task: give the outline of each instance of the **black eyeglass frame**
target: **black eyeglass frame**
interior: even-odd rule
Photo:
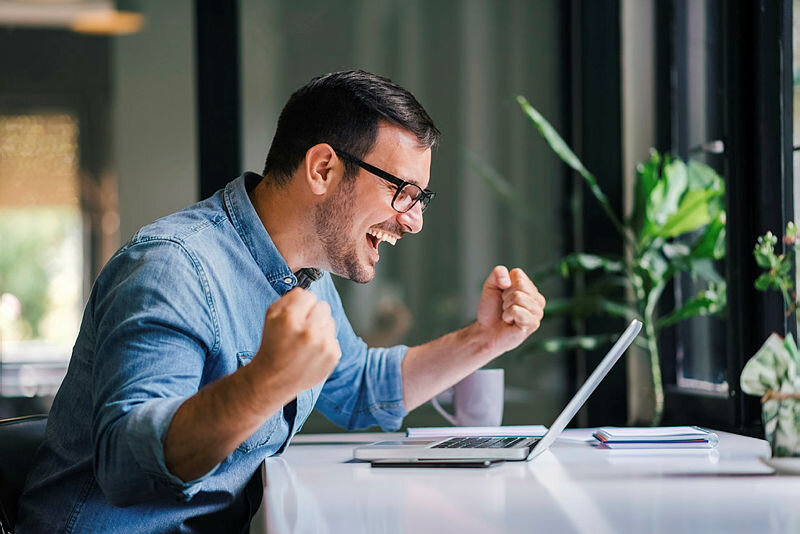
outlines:
[[[379,168],[369,164],[350,154],[334,147],[332,147],[335,153],[339,156],[355,164],[374,175],[387,181],[397,187],[391,203],[392,208],[399,213],[405,213],[411,210],[418,202],[422,202],[422,211],[424,212],[428,206],[431,200],[435,198],[436,193],[430,190],[421,188],[416,184],[401,179]],[[420,193],[412,197],[414,202],[405,210],[400,210],[395,207],[395,202],[400,192],[405,186],[410,186],[417,189]]]

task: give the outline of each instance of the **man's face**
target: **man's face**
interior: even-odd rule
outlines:
[[[326,255],[329,270],[333,273],[360,283],[366,283],[375,276],[375,266],[379,259],[378,247],[383,240],[392,243],[407,233],[418,233],[423,227],[422,205],[418,203],[406,213],[399,213],[392,208],[392,200],[397,188],[388,182],[360,168],[357,177],[347,180],[342,180],[326,200],[316,208],[314,224]],[[419,147],[416,138],[410,133],[396,126],[381,123],[374,148],[364,157],[364,161],[425,189],[429,181],[431,158],[431,149]]]

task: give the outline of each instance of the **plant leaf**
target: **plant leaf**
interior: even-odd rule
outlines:
[[[639,179],[637,184],[640,188],[642,196],[646,199],[650,194],[659,181],[659,175],[662,158],[657,150],[651,148],[649,160],[637,166],[637,172]]]
[[[721,259],[725,254],[725,241],[726,233],[725,229],[726,221],[726,213],[721,210],[708,226],[703,234],[697,240],[693,246],[691,254],[693,258],[706,258]]]
[[[777,237],[768,231],[765,235],[759,237],[754,248],[754,256],[758,265],[764,268],[770,268],[777,263],[777,258],[775,254],[775,246],[777,243]]]
[[[648,203],[653,189],[657,184],[659,180],[659,172],[661,164],[661,156],[655,149],[651,149],[650,154],[650,159],[637,165],[636,172],[636,180],[634,186],[634,203],[630,220],[630,225],[639,236],[645,227]]]
[[[618,232],[624,238],[628,237],[619,218],[615,213],[606,195],[600,188],[594,175],[590,173],[562,138],[547,120],[522,96],[517,96],[517,101],[525,113],[531,120],[540,132],[553,151],[569,166],[580,174]]]
[[[657,321],[656,328],[659,329],[691,317],[716,314],[720,312],[725,308],[726,302],[726,293],[723,285],[722,290],[713,287],[701,292],[696,296],[686,301],[684,305]]]
[[[707,190],[696,190],[687,192],[683,198],[677,211],[671,215],[660,229],[657,235],[667,238],[673,237],[696,230],[710,223],[711,218],[708,207],[708,200],[714,196],[719,195],[719,191]]]
[[[577,272],[585,272],[598,270],[602,270],[608,273],[620,273],[624,271],[624,265],[621,261],[597,255],[581,253],[573,253],[565,257],[560,261],[541,270],[536,272],[534,276],[547,276],[555,273],[559,273],[565,278]]]
[[[639,261],[639,267],[646,271],[648,276],[653,283],[661,281],[669,268],[669,264],[658,250],[654,248],[652,248],[643,253]]]
[[[717,190],[724,194],[725,188],[725,184],[723,179],[714,169],[703,163],[696,160],[689,160],[688,169],[689,180],[688,184],[689,190],[706,190],[710,189]]]
[[[762,274],[755,280],[755,288],[761,291],[765,291],[771,288],[780,289],[780,286],[775,277],[768,272]]]
[[[581,174],[587,181],[590,185],[596,185],[596,181],[594,177],[583,164],[549,122],[522,96],[518,96],[517,101],[548,143],[553,151],[570,167]],[[607,203],[604,194],[601,203]]]
[[[659,206],[654,206],[656,209],[654,219],[657,224],[665,224],[669,217],[678,211],[681,199],[686,191],[688,186],[688,174],[686,166],[680,159],[668,162],[664,167],[663,173],[664,177],[661,183],[664,187],[663,200]]]

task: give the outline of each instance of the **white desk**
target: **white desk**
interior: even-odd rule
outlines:
[[[299,436],[283,457],[265,461],[265,488],[263,505],[253,523],[253,532],[281,533],[461,533],[670,533],[779,533],[800,532],[800,477],[776,476],[757,459],[769,453],[766,441],[721,432],[718,449],[708,452],[597,450],[578,440],[588,438],[590,430],[567,430],[551,449],[531,462],[510,463],[489,469],[372,469],[368,463],[353,463],[351,443],[329,443],[333,440],[363,438],[365,434]],[[397,434],[369,434],[367,439],[387,439]]]

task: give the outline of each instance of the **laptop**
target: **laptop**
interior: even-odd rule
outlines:
[[[355,459],[392,464],[436,462],[443,465],[449,462],[456,466],[460,462],[481,462],[481,466],[489,466],[491,462],[532,460],[549,448],[554,441],[583,405],[591,394],[630,345],[641,330],[642,323],[634,319],[599,364],[542,437],[515,437],[483,436],[436,438],[416,438],[382,441],[355,448],[353,453]]]

